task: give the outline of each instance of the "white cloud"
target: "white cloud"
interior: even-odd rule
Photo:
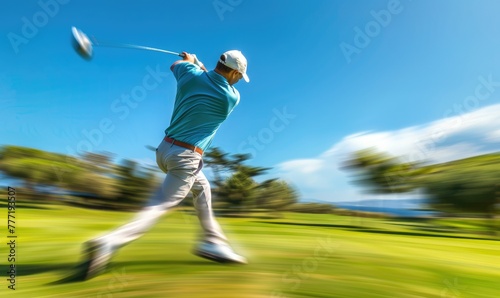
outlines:
[[[500,143],[500,129],[497,130],[493,131],[488,134],[485,139],[486,142]]]
[[[285,169],[289,168],[292,169],[298,169],[301,173],[306,174],[313,173],[321,169],[323,165],[322,164],[320,159],[304,159],[300,160],[294,160],[283,163],[282,162],[282,167]]]
[[[457,116],[438,120],[427,124],[399,129],[394,131],[376,132],[362,132],[347,136],[316,157],[292,160],[281,163],[275,167],[279,176],[290,182],[299,189],[303,198],[336,202],[378,198],[402,198],[407,196],[401,194],[393,196],[373,196],[361,193],[362,189],[353,185],[350,181],[349,173],[339,170],[341,164],[349,155],[358,150],[369,148],[388,153],[395,156],[400,156],[406,161],[424,161],[428,163],[439,163],[493,152],[500,151],[500,103]]]
[[[328,168],[324,162],[324,160],[320,158],[315,159],[301,159],[288,161],[281,164],[280,163],[279,170],[288,173],[288,181],[300,181],[300,185],[303,187],[322,187],[328,183],[322,175],[323,171],[328,170]]]

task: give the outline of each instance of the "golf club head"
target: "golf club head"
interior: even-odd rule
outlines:
[[[83,32],[75,27],[72,27],[72,43],[75,50],[80,56],[87,60],[89,60],[92,58],[93,48],[92,42],[90,40]]]

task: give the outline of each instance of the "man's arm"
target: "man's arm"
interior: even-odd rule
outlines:
[[[202,62],[197,59],[196,55],[187,53],[188,52],[182,52],[183,58],[184,59],[176,61],[171,65],[170,69],[173,71],[174,66],[179,63],[184,62],[189,62],[198,65],[202,70],[207,71]]]

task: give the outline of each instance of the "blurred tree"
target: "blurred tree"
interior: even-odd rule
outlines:
[[[295,189],[290,186],[287,182],[281,180],[271,179],[273,180],[268,180],[260,184],[256,196],[256,204],[258,208],[274,210],[282,210],[286,207],[290,205],[296,204],[298,201],[298,195]]]
[[[254,207],[258,205],[256,201],[257,191],[261,185],[254,180],[255,177],[265,174],[270,168],[259,167],[251,166],[244,164],[250,158],[250,154],[229,154],[224,152],[218,148],[213,148],[208,151],[204,160],[208,167],[212,169],[214,173],[214,183],[213,193],[217,198],[218,203],[226,203],[227,206],[239,209]],[[264,184],[270,181],[268,179]]]
[[[251,208],[254,203],[253,199],[255,198],[255,190],[258,184],[246,173],[241,171],[237,171],[224,181],[218,190],[219,199],[223,200],[225,202],[229,203],[230,207],[242,210],[244,208]]]
[[[428,165],[401,163],[396,158],[370,150],[363,150],[355,153],[352,159],[347,161],[343,169],[354,170],[359,177],[355,182],[365,186],[372,193],[383,193],[404,192],[419,188],[423,189],[429,196],[431,206],[439,210],[450,212],[479,213],[493,219],[497,206],[500,202],[496,193],[500,182],[500,154],[489,154],[440,164]]]
[[[231,168],[231,163],[228,158],[228,154],[224,152],[217,147],[213,147],[207,151],[205,155],[203,160],[207,167],[209,167],[212,169],[214,176],[214,180],[212,181],[215,185],[217,187],[221,186],[223,181],[222,177],[224,173],[229,171]]]
[[[215,192],[219,201],[228,203],[230,207],[239,209],[256,207],[256,203],[255,201],[258,189],[260,185],[254,179],[254,177],[264,174],[269,168],[256,167],[234,163],[231,166],[232,174],[217,187],[214,192]],[[243,160],[239,159],[241,163]]]
[[[117,208],[141,206],[159,182],[155,174],[156,169],[144,167],[131,160],[124,160],[118,164],[114,164],[110,153],[85,153],[79,158],[44,151],[36,149],[14,146],[0,147],[0,171],[5,175],[23,180],[28,188],[33,189],[36,185],[55,186],[74,192],[71,195],[83,198],[86,204],[98,205]],[[297,194],[289,185],[282,181],[270,179],[258,184],[253,178],[265,174],[270,168],[250,166],[245,164],[251,155],[245,154],[228,154],[216,147],[207,152],[205,162],[214,172],[214,193],[216,200],[236,209],[246,209],[255,207],[273,209],[278,209],[297,201]]]
[[[83,195],[88,198],[92,198],[93,204],[100,204],[110,207],[137,206],[141,205],[158,182],[152,169],[141,167],[135,162],[125,159],[121,164],[115,165],[112,160],[112,156],[109,152],[100,154],[88,152],[83,154],[81,159],[78,158],[31,148],[7,145],[0,148],[0,170],[4,175],[24,181],[26,188],[34,194],[36,186],[54,186],[71,191],[74,196]]]
[[[100,202],[104,205],[109,206],[115,203],[113,200],[116,199],[117,194],[119,191],[113,178],[96,174],[88,171],[85,171],[77,175],[72,176],[70,184],[66,188],[72,191],[92,196],[94,199],[94,201]],[[95,202],[94,202],[94,204],[100,204]]]
[[[142,167],[137,163],[133,161],[125,159],[120,164],[116,166],[116,170],[114,178],[114,182],[116,185],[117,190],[116,195],[116,200],[126,205],[139,206],[143,205],[159,182],[156,178],[153,171],[150,169]]]
[[[7,159],[3,158],[1,163],[0,168],[5,175],[23,180],[27,189],[33,191],[36,184],[42,183],[51,183],[53,177],[50,177],[50,173],[53,171],[44,171],[45,167],[46,168],[41,160],[29,157],[25,158],[14,158],[8,157]]]
[[[0,169],[5,175],[23,180],[27,189],[32,190],[37,185],[48,185],[62,187],[68,187],[68,182],[61,179],[60,172],[65,172],[75,174],[84,170],[72,163],[68,163],[63,155],[46,152],[40,150],[14,146],[5,146],[0,149]]]
[[[97,173],[104,175],[108,175],[112,174],[115,170],[115,165],[113,162],[113,154],[108,152],[98,153],[88,152],[82,153],[82,161],[84,161],[83,166],[88,170],[92,172]]]
[[[5,145],[0,148],[0,160],[7,160],[23,158],[39,158],[43,159],[51,155],[48,153],[37,149],[18,146],[9,145]]]
[[[497,192],[499,188],[500,178],[500,164],[494,165],[481,165],[472,163],[467,166],[462,166],[448,167],[436,170],[431,174],[425,176],[420,183],[425,191],[430,195],[430,202],[432,207],[449,212],[477,213],[485,215],[488,219],[494,219],[497,212],[496,208],[500,202]],[[495,230],[494,221],[491,221],[491,228]]]
[[[377,152],[371,149],[366,149],[355,152],[352,158],[346,161],[341,168],[353,171],[357,177],[354,183],[365,186],[367,191],[375,194],[398,193],[409,192],[417,187],[413,180],[419,172],[416,170],[417,164],[411,163],[404,163],[396,158],[383,153]]]

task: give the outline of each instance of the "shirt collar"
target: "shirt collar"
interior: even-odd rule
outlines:
[[[221,75],[216,72],[214,71],[216,70],[210,70],[212,71],[208,71],[207,74],[211,79],[220,84],[226,85],[230,85],[229,84],[227,80],[224,76]]]

